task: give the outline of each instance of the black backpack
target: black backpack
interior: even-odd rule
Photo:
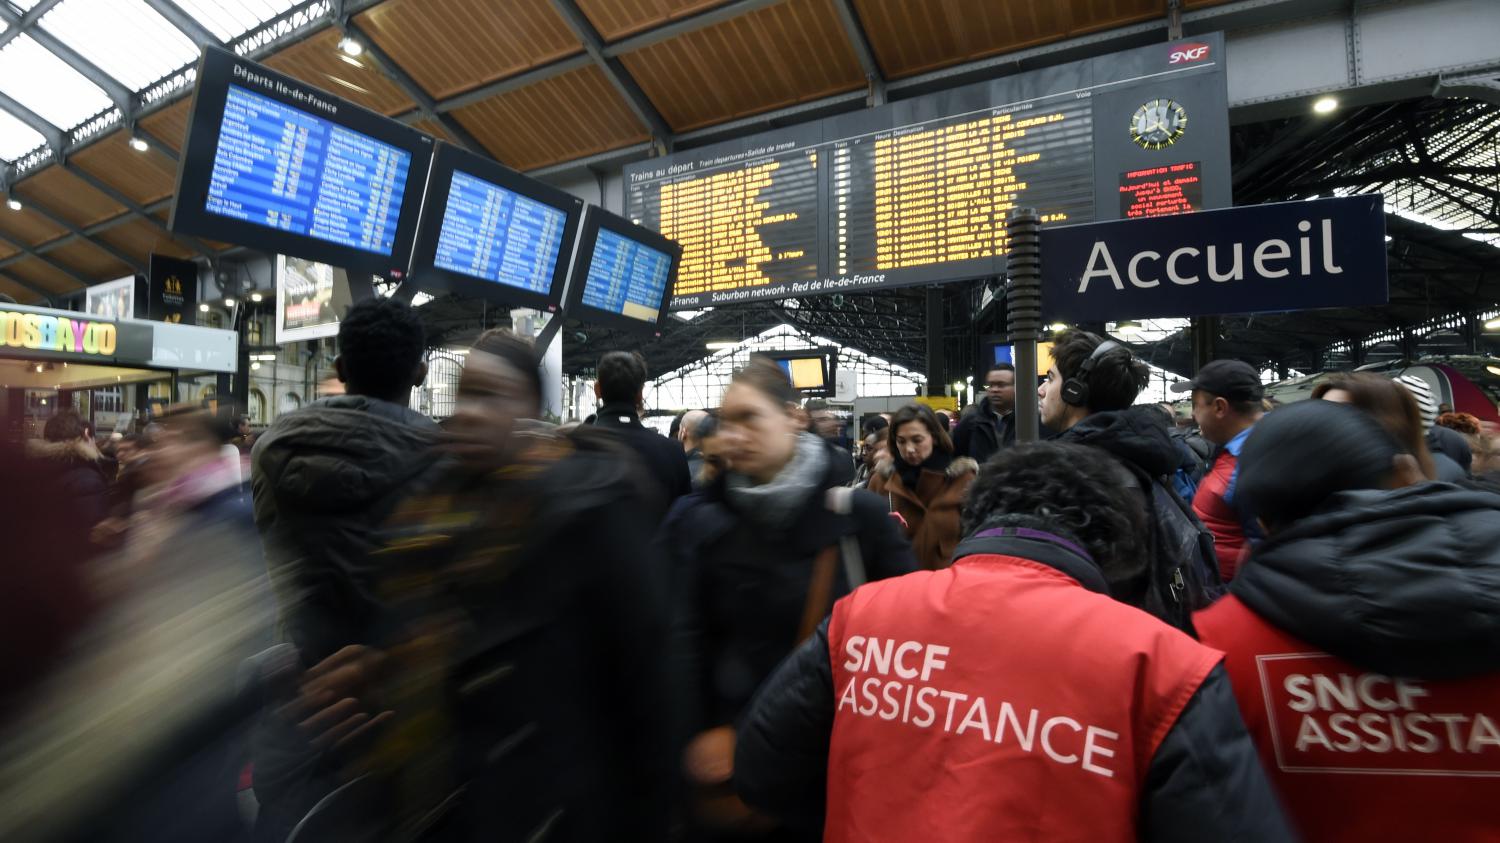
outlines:
[[[1149,538],[1150,569],[1144,609],[1164,621],[1191,635],[1195,634],[1191,619],[1193,613],[1210,605],[1226,592],[1219,573],[1212,534],[1173,489],[1166,477],[1150,478],[1133,465],[1120,463],[1146,498],[1146,514],[1151,526]]]

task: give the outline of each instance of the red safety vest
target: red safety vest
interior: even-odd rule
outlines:
[[[1088,589],[1056,568],[1013,556],[971,554],[947,569],[868,584],[835,605],[829,631],[836,709],[829,756],[825,841],[1085,841],[1134,841],[1143,779],[1156,749],[1221,655],[1147,615]]]
[[[1500,675],[1461,681],[1433,682],[1394,678],[1363,669],[1325,653],[1273,627],[1232,595],[1194,616],[1201,641],[1227,652],[1226,664],[1244,719],[1290,816],[1306,840],[1321,843],[1385,841],[1441,841],[1445,843],[1500,842]]]

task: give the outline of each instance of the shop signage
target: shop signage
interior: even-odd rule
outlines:
[[[110,322],[0,309],[0,347],[39,351],[45,351],[113,357],[116,352],[118,337],[116,324]]]
[[[1388,299],[1384,209],[1381,195],[1372,195],[1267,204],[1160,217],[1049,228],[1041,230],[1042,310],[1046,320],[1101,321],[1133,318],[1286,311],[1385,304]]]
[[[152,253],[149,260],[148,302],[147,319],[164,322],[193,324],[196,316],[198,284],[198,265],[192,261],[178,259]]]

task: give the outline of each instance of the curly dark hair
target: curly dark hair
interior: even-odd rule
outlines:
[[[387,297],[361,301],[352,306],[340,324],[337,341],[344,376],[350,392],[405,403],[410,389],[414,386],[425,345],[425,333],[420,318],[414,309],[402,302]]]
[[[1140,495],[1121,485],[1094,448],[1073,444],[1045,442],[1021,444],[1001,451],[984,464],[969,489],[962,514],[962,535],[968,536],[984,527],[1030,525],[1074,539],[1089,552],[1107,579],[1114,599],[1140,606],[1148,586],[1147,522]]]
[[[1150,374],[1149,367],[1123,347],[1107,351],[1094,361],[1087,382],[1089,389],[1088,410],[1092,412],[1121,410],[1132,406],[1138,394],[1149,384]],[[1051,353],[1054,364],[1064,380],[1072,378],[1078,374],[1084,363],[1105,340],[1098,335],[1085,331],[1074,329],[1064,333],[1056,340]]]

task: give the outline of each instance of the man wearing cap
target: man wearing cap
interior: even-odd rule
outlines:
[[[1261,402],[1264,391],[1257,372],[1248,364],[1238,360],[1215,360],[1204,366],[1193,380],[1175,386],[1174,391],[1192,391],[1193,416],[1203,437],[1217,448],[1192,503],[1195,514],[1213,534],[1222,579],[1227,582],[1233,578],[1249,541],[1261,538],[1257,525],[1236,506],[1234,496],[1241,451],[1254,426],[1263,414]]]

